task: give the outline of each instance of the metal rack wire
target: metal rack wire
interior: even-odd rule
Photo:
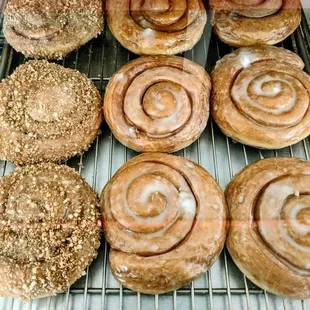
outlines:
[[[64,293],[54,297],[37,300],[25,304],[9,298],[0,298],[0,309],[106,309],[122,309],[127,310],[136,309],[175,310],[190,309],[194,310],[205,309],[217,310],[226,309],[232,310],[239,309],[245,309],[249,310],[260,309],[306,310],[310,308],[310,301],[303,301],[287,300],[270,294],[258,288],[253,284],[237,269],[225,249],[220,257],[209,272],[186,287],[168,294],[151,296],[133,292],[124,288],[115,281],[108,266],[108,257],[109,247],[102,237],[102,243],[98,257],[86,271],[85,276]],[[224,189],[234,174],[253,161],[264,158],[278,156],[294,156],[309,160],[310,148],[310,142],[309,138],[291,147],[275,151],[262,151],[236,143],[222,134],[211,118],[205,131],[199,140],[188,148],[175,155],[187,157],[201,165],[211,173]],[[103,94],[110,77],[120,66],[137,57],[121,47],[106,27],[104,33],[58,63],[71,68],[75,68],[84,73],[91,79]],[[102,125],[102,133],[96,140],[90,150],[82,156],[70,160],[67,164],[78,170],[85,179],[99,194],[105,184],[121,165],[137,154],[131,150],[125,148],[112,136],[106,124]],[[211,25],[209,24],[202,39],[194,49],[182,55],[193,60],[206,68],[209,73],[216,61],[231,51],[229,47],[218,40],[211,32]],[[310,74],[310,36],[305,16],[303,16],[302,24],[293,35],[282,43],[282,45],[300,55],[305,62],[305,70]],[[0,64],[0,78],[4,77],[12,72],[17,66],[25,61],[24,57],[4,43]],[[12,164],[4,161],[0,161],[0,172],[2,176],[11,172],[14,168]],[[0,34],[0,43],[5,41]]]

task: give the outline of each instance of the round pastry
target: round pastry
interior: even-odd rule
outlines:
[[[98,35],[103,30],[103,19],[102,0],[96,0],[91,1],[83,0],[75,2],[68,0],[57,1],[53,0],[48,2],[37,0],[30,1],[26,0],[10,0],[7,5],[4,14],[4,20],[3,31],[6,39],[13,47],[17,51],[23,53],[26,57],[55,59],[64,57],[64,56],[87,42]]]
[[[267,44],[272,45],[282,41],[296,30],[301,21],[300,0],[253,0],[249,1],[235,0],[209,0],[210,7],[213,9],[213,18],[214,30],[220,39],[229,45],[238,47],[262,44]]]
[[[0,158],[19,164],[44,162],[49,161],[58,162],[85,151],[97,135],[103,117],[102,112],[102,103],[99,92],[88,78],[77,71],[43,61],[30,61],[17,68],[15,72],[0,84]]]
[[[209,116],[209,101],[211,85],[210,78],[202,67],[186,59],[174,56],[151,56],[140,58],[129,63],[123,67],[111,78],[106,90],[104,101],[104,110],[105,118],[115,137],[126,146],[140,152],[173,152],[185,148],[197,139],[206,127]]]
[[[118,41],[126,48],[135,54],[154,55],[164,54],[171,55],[181,53],[192,48],[201,39],[207,19],[207,15],[202,0],[118,0],[107,0],[106,4],[108,23],[110,29]]]
[[[97,195],[83,179],[72,169],[66,166],[60,166],[50,163],[33,166],[19,167],[8,176],[0,178],[0,295],[26,300],[54,295],[65,290],[73,283],[84,274],[84,270],[93,260],[97,255],[97,251],[100,245],[101,222],[99,216],[98,202]]]
[[[292,145],[307,137],[310,133],[310,107],[309,102],[310,76],[303,72],[304,62],[295,54],[282,48],[267,46],[257,46],[255,47],[242,48],[226,56],[218,62],[212,74],[213,89],[212,102],[212,115],[218,125],[225,134],[237,141],[255,147],[269,149],[277,149]]]
[[[181,287],[189,283],[207,271],[219,255],[224,245],[227,229],[227,213],[224,195],[216,182],[203,168],[188,160],[171,155],[158,153],[145,153],[129,161],[116,173],[103,190],[100,203],[103,216],[103,223],[105,236],[111,247],[110,256],[110,267],[115,278],[126,287],[139,292],[150,294],[161,294]]]
[[[235,263],[246,276],[254,283],[260,287],[272,293],[293,299],[310,299],[310,182],[310,162],[292,158],[272,158],[252,164],[236,175],[226,189],[226,198],[230,212],[231,222],[227,240],[227,247]]]

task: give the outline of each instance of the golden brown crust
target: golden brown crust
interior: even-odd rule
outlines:
[[[106,90],[104,101],[104,112],[106,120],[116,138],[126,146],[140,152],[174,152],[188,146],[198,138],[206,127],[209,116],[209,101],[211,85],[210,78],[202,67],[186,59],[174,56],[151,56],[140,58],[129,63],[117,71],[111,79]]]
[[[27,57],[52,59],[61,58],[87,42],[98,35],[103,30],[103,9],[101,0],[94,0],[90,1],[84,0],[73,2],[68,0],[60,1],[53,0],[49,2],[36,0],[10,0],[6,6],[3,29],[7,41],[18,51],[22,53]]]
[[[225,201],[222,191],[216,182],[203,168],[188,160],[171,155],[158,153],[146,153],[135,158],[124,165],[107,184],[102,193],[101,200],[101,206],[105,236],[111,246],[110,259],[111,270],[115,278],[125,286],[133,290],[150,294],[161,294],[178,288],[187,284],[208,270],[219,255],[224,245],[227,229],[227,214]]]
[[[30,61],[16,69],[14,73],[3,81],[0,85],[0,158],[9,160],[19,164],[44,162],[51,161],[56,162],[65,160],[86,150],[97,135],[102,119],[102,104],[100,94],[90,80],[84,75],[77,71],[44,61]]]
[[[143,1],[139,0],[107,0],[106,4],[108,24],[110,29],[119,42],[126,48],[136,54],[143,55],[156,55],[163,54],[172,55],[181,53],[192,48],[198,42],[202,35],[207,19],[207,15],[203,4],[201,0],[187,0],[159,1],[155,2],[150,0]]]
[[[85,269],[97,255],[97,250],[100,244],[100,236],[101,224],[98,209],[98,199],[96,194],[77,172],[66,166],[59,166],[49,163],[33,166],[19,167],[8,176],[0,178],[0,295],[26,300],[54,295],[65,290],[74,282],[83,275]]]
[[[227,247],[234,261],[240,269],[252,282],[266,290],[285,297],[297,299],[310,299],[310,234],[309,218],[310,200],[310,163],[299,159],[289,158],[273,158],[254,163],[247,167],[234,177],[226,190],[226,198],[230,212],[231,222],[227,240]]]
[[[278,0],[266,0],[257,5],[249,6],[243,4],[237,5],[231,0],[210,0],[210,5],[213,10],[213,16],[214,30],[220,39],[229,45],[237,47],[264,44],[273,45],[282,41],[297,29],[301,21],[300,0],[282,0],[280,10],[277,10],[278,6]]]
[[[292,145],[307,137],[310,133],[310,108],[309,101],[310,77],[302,70],[304,63],[297,55],[285,49],[268,46],[256,46],[239,49],[220,60],[212,73],[213,91],[211,109],[212,115],[223,132],[228,136],[239,142],[256,147],[270,149],[277,149]]]

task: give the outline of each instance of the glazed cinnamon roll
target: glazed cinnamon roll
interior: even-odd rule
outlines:
[[[101,223],[98,210],[98,199],[96,194],[73,169],[66,166],[59,166],[49,163],[32,166],[20,167],[8,176],[0,178],[0,295],[26,300],[55,295],[65,290],[74,282],[83,275],[85,269],[97,255],[100,242]]]
[[[5,10],[3,30],[7,41],[12,45],[14,49],[28,57],[53,59],[62,57],[84,44],[101,32],[103,28],[103,19],[102,0],[97,0],[90,1],[84,0],[76,2],[68,0],[59,1],[53,0],[48,2],[37,0],[32,1],[24,0],[9,0]]]
[[[252,0],[248,1],[236,0],[209,0],[210,7],[213,9],[213,16],[214,30],[220,39],[229,45],[239,47],[260,44],[267,44],[272,45],[280,42],[294,32],[301,22],[300,0]]]
[[[285,49],[267,46],[257,46],[249,48],[242,48],[226,56],[218,62],[212,74],[213,87],[212,104],[212,114],[219,127],[226,135],[239,142],[259,148],[274,149],[282,148],[296,143],[307,137],[310,133],[310,116],[309,101],[310,77],[303,71],[304,63],[297,55]]]
[[[154,153],[140,155],[126,163],[107,184],[102,193],[101,200],[101,207],[105,236],[111,247],[110,256],[110,264],[113,275],[121,284],[135,291],[151,294],[161,294],[182,287],[198,277],[209,269],[220,253],[224,245],[227,227],[225,199],[221,190],[213,178],[202,168],[189,160],[166,154]]]
[[[181,53],[192,48],[198,42],[202,35],[207,19],[206,11],[201,0],[124,0],[107,0],[106,5],[108,17],[108,24],[110,29],[119,42],[127,49],[136,54],[153,55],[166,54],[168,55]]]
[[[19,164],[44,162],[51,161],[56,162],[65,160],[88,149],[90,145],[97,135],[103,117],[102,112],[102,102],[99,92],[87,77],[77,71],[44,61],[29,61],[16,69],[14,73],[3,81],[0,85],[0,158]]]
[[[295,299],[310,299],[310,223],[309,218],[310,212],[310,163],[299,159],[287,158],[274,158],[257,162],[247,167],[237,175],[227,187],[226,196],[231,218],[231,223],[227,240],[227,247],[234,261],[243,273],[254,283],[272,293]]]
[[[201,135],[207,124],[209,113],[209,100],[211,85],[209,76],[202,67],[186,59],[174,56],[150,56],[140,58],[129,63],[120,69],[111,79],[106,90],[104,101],[104,112],[106,120],[116,138],[126,146],[140,152],[173,152],[186,147],[196,140]]]

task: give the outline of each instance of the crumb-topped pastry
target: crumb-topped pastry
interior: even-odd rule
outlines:
[[[83,275],[85,268],[95,259],[100,243],[101,222],[99,216],[97,195],[76,171],[66,166],[60,166],[50,163],[31,166],[19,167],[12,173],[5,177],[0,178],[0,295],[18,298],[24,301],[31,299],[55,295],[66,290],[73,283]]]
[[[14,49],[28,57],[53,59],[62,57],[79,47],[98,35],[103,30],[103,5],[101,0],[95,0],[89,1],[85,0],[81,0],[77,2],[66,0],[59,1],[53,0],[49,1],[31,0],[9,0],[4,13],[4,19],[3,30],[6,40],[12,45]]]
[[[51,161],[56,162],[65,160],[88,149],[90,145],[98,133],[103,116],[102,109],[102,103],[100,95],[96,88],[86,76],[77,71],[44,61],[30,61],[18,67],[12,75],[3,80],[0,86],[0,158],[8,160],[18,164],[33,163]]]
[[[186,159],[167,154],[155,153],[145,153],[127,162],[106,185],[101,195],[101,207],[105,237],[111,246],[110,257],[110,264],[113,275],[121,284],[135,291],[151,294],[161,294],[185,286],[208,270],[221,253],[226,238],[227,226],[227,213],[225,199],[222,191],[214,179],[200,166]]]
[[[156,55],[163,54],[172,55],[181,53],[192,48],[199,40],[202,36],[207,19],[207,15],[202,0],[147,0],[143,1],[139,0],[107,0],[106,4],[108,23],[110,29],[118,41],[126,48],[136,54],[143,55]]]

